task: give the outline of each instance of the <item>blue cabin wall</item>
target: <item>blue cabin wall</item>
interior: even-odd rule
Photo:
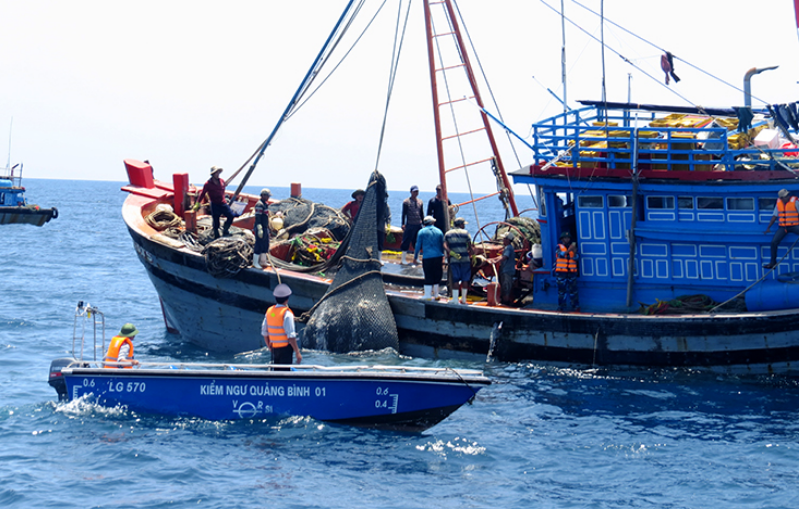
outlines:
[[[779,185],[754,183],[725,185],[644,183],[638,188],[637,205],[635,264],[630,309],[626,307],[630,250],[628,237],[632,224],[633,207],[630,182],[568,181],[561,179],[536,179],[546,213],[539,218],[545,266],[535,274],[533,307],[546,309],[557,305],[556,281],[551,272],[559,234],[574,220],[573,238],[577,241],[580,255],[578,287],[583,311],[625,311],[638,308],[639,303],[652,304],[659,300],[670,300],[680,295],[705,294],[718,301],[726,300],[761,278],[765,271],[761,266],[769,261],[771,240],[776,224],[766,236],[763,232],[771,219]],[[773,274],[799,271],[799,250],[795,250]],[[572,198],[573,216],[568,206],[562,215],[558,210],[558,195]],[[788,235],[779,247],[778,258],[784,255],[796,239],[796,235]]]
[[[25,204],[23,189],[19,187],[14,187],[11,180],[7,179],[0,179],[0,206],[24,206]]]

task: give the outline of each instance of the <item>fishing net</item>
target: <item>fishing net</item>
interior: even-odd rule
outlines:
[[[209,273],[215,277],[230,277],[236,274],[242,269],[250,266],[253,253],[252,243],[247,241],[246,237],[242,235],[230,235],[232,236],[219,238],[207,244],[202,252],[205,258],[206,263],[206,267]]]
[[[342,353],[354,351],[379,350],[390,347],[398,351],[398,335],[395,320],[386,295],[381,274],[381,263],[378,257],[378,231],[383,232],[386,215],[386,185],[384,177],[375,170],[372,176],[359,212],[351,232],[330,262],[340,261],[338,272],[325,295],[301,320],[308,320],[302,338],[304,347]]]
[[[283,219],[283,228],[277,233],[276,238],[305,232],[310,229],[324,229],[331,233],[335,240],[342,241],[350,231],[349,223],[340,211],[326,205],[299,198],[292,197],[273,204],[269,205],[269,212],[272,217],[280,215]]]

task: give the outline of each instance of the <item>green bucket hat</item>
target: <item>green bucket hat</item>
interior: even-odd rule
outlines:
[[[139,332],[134,325],[130,323],[126,323],[121,329],[119,335],[126,337],[131,338],[138,334]]]

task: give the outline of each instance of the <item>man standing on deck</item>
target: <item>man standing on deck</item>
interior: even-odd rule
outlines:
[[[350,224],[353,224],[357,216],[364,199],[365,195],[365,190],[359,189],[352,193],[353,200],[344,205],[341,210],[345,217],[349,220]]]
[[[415,265],[420,252],[422,255],[422,259],[424,278],[424,300],[438,299],[439,293],[439,285],[443,275],[444,237],[442,232],[435,225],[435,219],[431,216],[425,216],[424,221],[425,227],[420,230],[417,237],[416,246],[413,262]]]
[[[271,192],[268,188],[261,189],[260,199],[256,204],[254,208],[254,232],[255,237],[253,266],[257,268],[264,268],[268,263],[268,258],[270,238],[269,231],[269,213],[268,209]]]
[[[410,189],[410,197],[405,199],[402,204],[401,225],[403,232],[403,237],[400,249],[402,251],[401,260],[401,264],[406,264],[406,252],[410,252],[413,247],[417,242],[417,234],[422,227],[423,211],[423,202],[418,198],[419,190],[418,186],[414,185]]]
[[[778,228],[773,237],[771,243],[770,263],[762,266],[767,269],[773,269],[777,264],[776,258],[779,244],[788,233],[793,233],[799,235],[799,213],[796,205],[797,197],[792,197],[787,189],[781,189],[778,193],[778,199],[774,209],[772,217],[764,233],[768,234],[771,227],[778,218],[779,221]]]
[[[302,356],[297,343],[293,312],[287,307],[287,302],[292,292],[287,284],[278,284],[273,292],[276,304],[267,309],[262,326],[261,333],[267,346],[270,350],[272,355],[272,364],[283,365],[292,365],[292,353],[296,354],[297,364],[301,364]],[[287,371],[291,368],[277,368],[274,370]]]
[[[579,301],[577,287],[577,261],[578,257],[576,244],[571,243],[570,233],[566,231],[561,233],[556,253],[556,261],[555,272],[558,290],[558,311],[565,311],[567,301],[569,302],[573,311],[580,311]]]
[[[219,176],[224,169],[214,166],[210,170],[211,176],[204,186],[197,198],[196,204],[200,204],[204,196],[207,194],[211,205],[211,211],[213,223],[213,237],[218,239],[219,235],[220,218],[223,214],[227,219],[223,228],[222,236],[228,235],[230,226],[232,225],[234,215],[227,202],[225,195],[226,184],[224,180]]]
[[[104,368],[130,368],[140,363],[134,359],[134,349],[132,340],[139,332],[134,325],[130,323],[126,323],[121,329],[118,335],[112,338],[106,354],[104,358]]]
[[[467,230],[464,229],[466,224],[465,218],[459,217],[453,221],[454,228],[447,231],[444,237],[444,244],[445,250],[449,255],[449,264],[452,280],[452,298],[449,303],[457,304],[460,296],[461,300],[460,304],[467,304],[467,294],[471,278],[471,262],[470,258],[471,250],[471,238]]]
[[[436,187],[436,195],[428,201],[427,215],[435,218],[435,226],[443,232],[448,230],[447,217],[444,199],[442,185],[438,184]],[[447,198],[446,207],[452,204]]]
[[[513,302],[513,290],[514,278],[516,274],[516,255],[515,248],[512,241],[515,240],[515,232],[509,231],[503,236],[503,251],[500,257],[499,282],[500,282],[501,298],[502,303],[510,306]]]

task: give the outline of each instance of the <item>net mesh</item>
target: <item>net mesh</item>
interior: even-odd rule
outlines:
[[[398,335],[395,320],[386,295],[381,273],[381,263],[378,256],[378,231],[382,232],[385,224],[387,195],[385,178],[376,170],[372,175],[361,207],[350,234],[343,243],[336,256],[340,263],[338,271],[326,294],[309,312],[302,339],[304,347],[342,353],[355,351],[380,350],[388,347],[398,350]]]

